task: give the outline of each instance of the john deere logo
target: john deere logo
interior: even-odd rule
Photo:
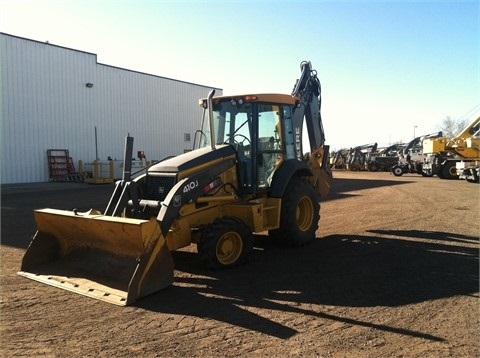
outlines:
[[[181,195],[175,195],[173,198],[173,205],[174,207],[178,207],[181,206]]]

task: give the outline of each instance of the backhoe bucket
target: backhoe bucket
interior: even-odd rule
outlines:
[[[172,284],[173,280],[173,260],[156,219],[144,220],[106,216],[93,211],[80,214],[75,212],[51,209],[41,209],[34,212],[37,227],[37,231],[24,256],[19,275],[57,287],[114,304],[125,306],[142,297],[157,291]]]

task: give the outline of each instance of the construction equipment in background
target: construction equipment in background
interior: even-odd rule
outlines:
[[[400,157],[400,153],[402,153],[406,145],[402,143],[398,143],[374,152],[367,153],[365,157],[365,165],[367,170],[372,172],[381,171],[389,171],[394,165],[398,163]]]
[[[346,170],[347,169],[351,171],[356,171],[367,170],[366,165],[366,158],[367,154],[372,152],[376,152],[377,148],[377,142],[372,144],[367,144],[355,147],[350,150],[347,156]]]
[[[469,132],[473,132],[472,136],[465,140],[465,147],[472,151],[476,151],[477,155],[477,158],[473,160],[466,160],[462,159],[456,162],[456,169],[459,179],[462,179],[472,183],[480,183],[480,158],[479,154],[480,144],[480,124],[475,124]]]
[[[426,156],[423,152],[423,140],[430,138],[435,138],[442,137],[442,131],[434,133],[419,136],[410,141],[399,155],[399,159],[397,163],[391,167],[391,172],[396,176],[401,176],[405,173],[415,173],[419,174],[423,176],[431,176],[430,174],[424,173],[422,169]]]
[[[35,210],[37,232],[23,258],[20,275],[48,284],[115,304],[125,305],[170,285],[174,277],[173,260],[170,252],[196,243],[200,261],[210,269],[222,269],[244,263],[253,251],[253,232],[269,231],[270,239],[282,245],[297,246],[307,244],[313,240],[319,223],[319,196],[326,196],[330,190],[332,175],[328,164],[329,148],[326,144],[320,111],[321,99],[320,81],[309,62],[301,62],[301,74],[291,94],[252,94],[214,97],[214,91],[198,102],[204,111],[201,129],[197,133],[194,150],[163,161],[150,167],[145,174],[131,180],[131,165],[133,138],[127,136],[125,147],[125,163],[122,180],[118,181],[106,209],[102,212],[95,210],[84,212],[49,209]],[[311,147],[304,153],[302,141],[305,122]]]
[[[428,138],[423,141],[423,152],[426,156],[425,161],[422,166],[422,170],[425,175],[436,175],[440,178],[445,179],[459,179],[456,165],[461,162],[466,163],[473,163],[479,160],[480,146],[479,130],[480,126],[480,117],[474,120],[463,130],[459,134],[452,138],[441,137],[435,138]]]
[[[331,154],[330,161],[330,167],[336,169],[346,169],[347,157],[349,150],[347,149],[341,149]]]
[[[456,163],[456,168],[458,177],[471,183],[480,183],[480,160],[475,161],[466,162],[462,161]]]

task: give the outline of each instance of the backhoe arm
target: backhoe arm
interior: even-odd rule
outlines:
[[[305,61],[301,63],[301,77],[297,80],[291,95],[298,98],[299,102],[293,113],[293,124],[296,137],[296,156],[298,160],[306,161],[309,166],[312,173],[310,180],[319,195],[326,196],[330,190],[332,179],[332,173],[328,164],[329,150],[329,146],[324,145],[325,141],[325,137],[321,115],[321,86],[316,71],[312,69],[310,62]],[[310,146],[310,153],[303,159],[303,151],[302,134],[304,120],[307,128]]]
[[[321,105],[321,86],[315,70],[312,70],[310,62],[303,61],[301,65],[302,72],[300,77],[297,81],[292,92],[292,96],[299,98],[299,105],[295,110],[293,118],[295,129],[301,132],[303,128],[303,122],[305,119],[310,145],[310,151],[313,152],[322,146],[325,142],[325,138],[321,115],[320,109]]]

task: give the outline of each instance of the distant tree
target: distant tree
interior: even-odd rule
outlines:
[[[449,116],[448,116],[443,119],[443,120],[442,124],[437,128],[442,131],[444,137],[451,138],[455,136],[467,126],[467,119],[456,119],[458,120],[453,119]]]

